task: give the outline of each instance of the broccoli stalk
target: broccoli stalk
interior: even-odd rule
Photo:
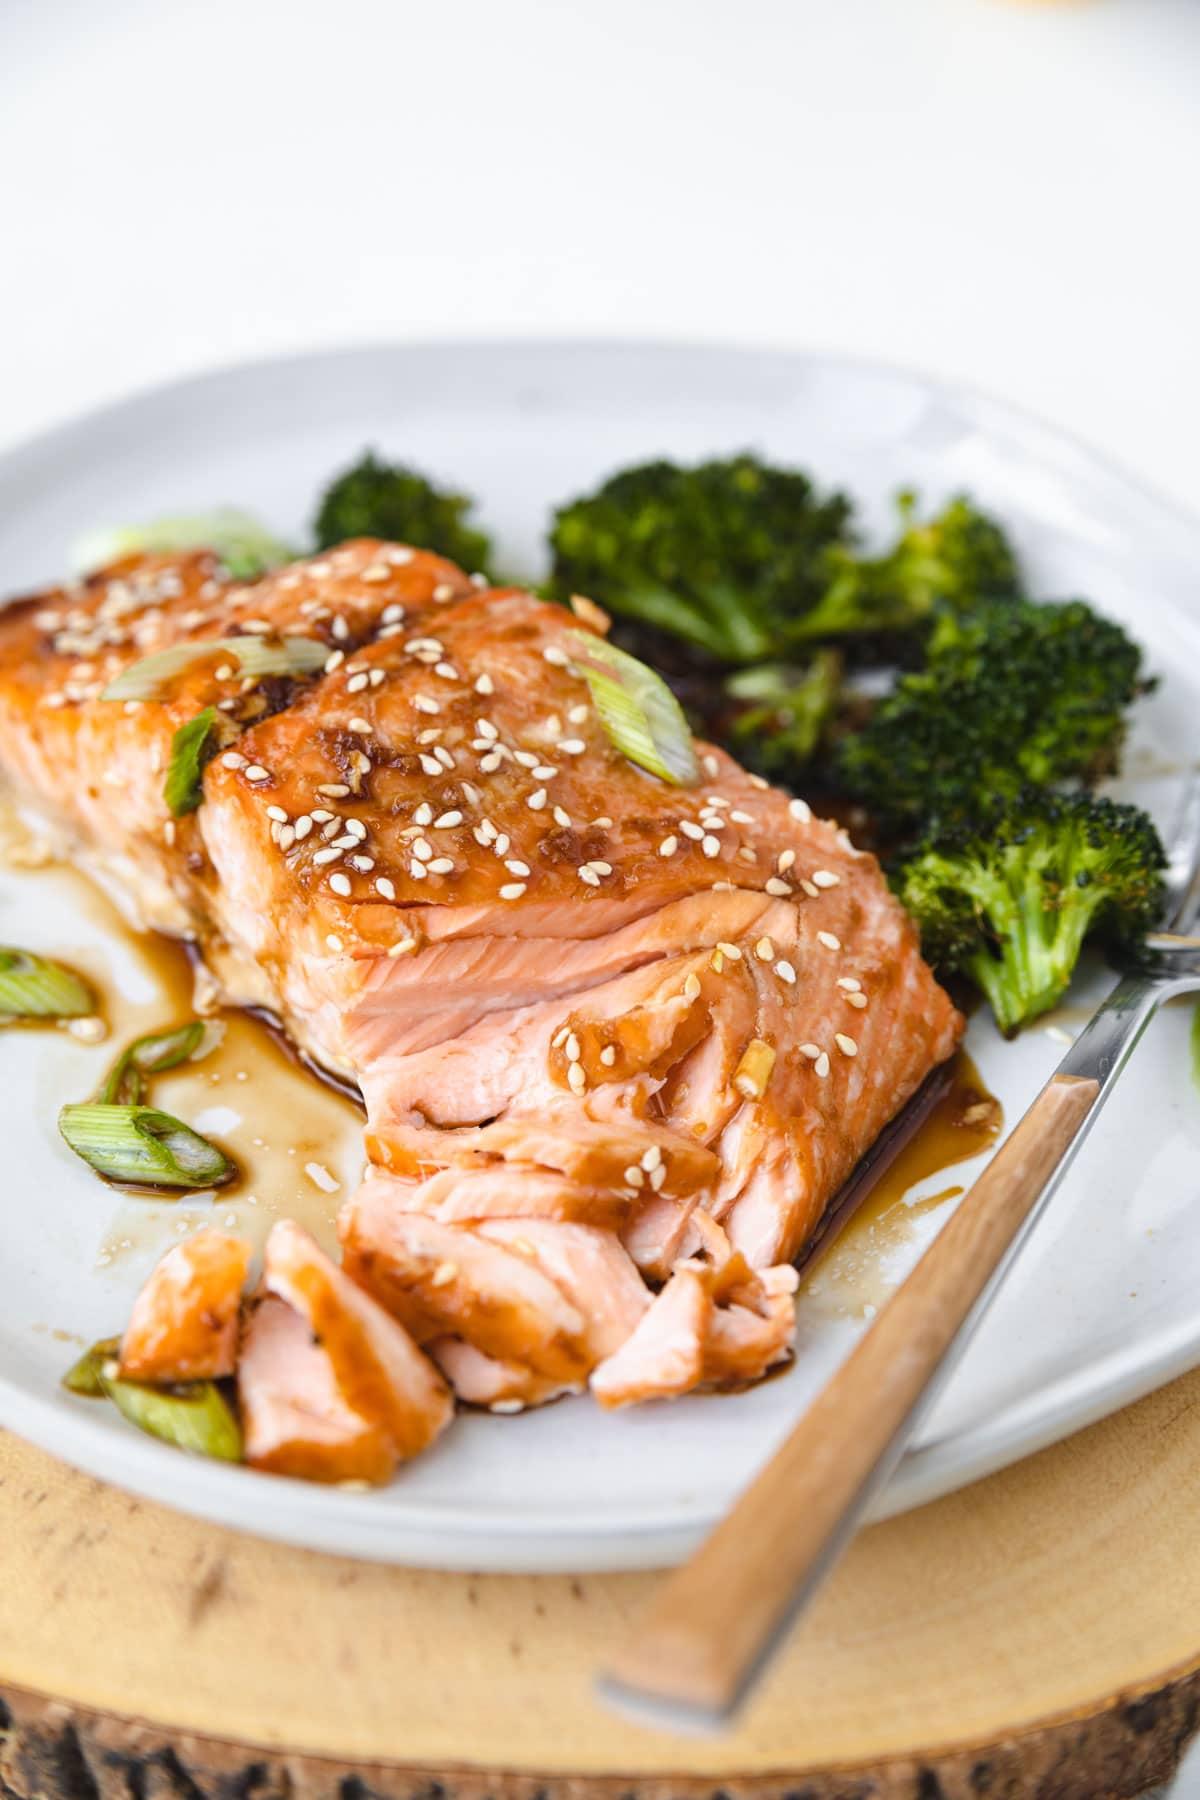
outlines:
[[[773,662],[738,671],[726,679],[725,694],[737,704],[722,733],[731,748],[756,771],[769,777],[783,777],[811,762],[839,705],[842,683],[842,656],[834,649],[817,650],[807,667],[793,667]]]
[[[1045,604],[1010,599],[983,603],[938,621],[924,669],[901,678],[861,731],[843,741],[837,760],[838,778],[849,795],[867,807],[885,832],[968,822],[1025,785],[1095,780],[1115,770],[1125,730],[1124,709],[1150,685],[1142,676],[1140,651],[1120,627],[1079,601]]]
[[[1067,988],[1088,936],[1129,943],[1156,924],[1163,906],[1165,855],[1154,824],[1139,808],[1084,794],[1064,795],[1026,789],[984,830],[963,830],[929,838],[903,860],[893,874],[893,886],[920,928],[923,953],[937,968],[964,973],[986,994],[1001,1030],[1008,1036],[1058,1003]]]
[[[745,454],[689,468],[663,461],[623,470],[596,490],[559,509],[552,524],[552,593],[565,602],[574,592],[589,595],[622,619],[636,622],[643,635],[635,640],[655,660],[663,660],[654,639],[662,634],[680,641],[700,660],[738,666],[782,655],[795,639],[797,622],[817,602],[826,581],[826,551],[846,540],[851,505],[841,494],[821,498],[803,473],[776,468]]]
[[[314,536],[318,548],[326,548],[356,537],[372,537],[431,550],[473,573],[486,568],[492,555],[489,536],[465,522],[474,504],[468,496],[439,489],[426,477],[411,468],[378,460],[373,452],[367,452],[358,462],[341,473],[324,492],[314,523]]]
[[[916,516],[917,496],[909,491],[897,496],[901,532],[892,549],[878,558],[864,558],[837,544],[828,553],[829,581],[816,605],[796,625],[797,636],[806,640],[908,633],[923,625],[941,607],[956,611],[982,597],[1016,597],[1022,592],[1020,572],[1005,532],[965,496],[957,496],[938,514],[923,524]]]

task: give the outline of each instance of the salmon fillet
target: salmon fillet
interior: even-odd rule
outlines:
[[[174,1246],[161,1258],[136,1299],[121,1342],[120,1373],[128,1378],[167,1383],[229,1376],[235,1373],[242,1293],[253,1253],[249,1241],[206,1227]]]
[[[27,603],[0,622],[0,757],[12,778],[94,851],[136,867],[171,900],[149,916],[193,936],[229,997],[268,1006],[317,1062],[358,1082],[367,1108],[368,1176],[340,1217],[345,1275],[420,1344],[466,1400],[510,1410],[591,1384],[605,1404],[758,1376],[789,1352],[794,1284],[790,1269],[856,1162],[959,1037],[963,1022],[921,958],[914,929],[872,859],[835,826],[703,744],[696,787],[672,787],[628,762],[610,743],[575,665],[577,628],[569,613],[515,589],[481,591],[439,559],[375,543],[351,545],[240,590],[221,584],[210,559],[177,559],[146,638],[229,635],[254,623],[321,636],[333,649],[322,675],[261,694],[204,661],[132,713],[96,697],[132,646],[61,650],[58,637],[85,631],[64,609],[99,615],[117,583],[162,584],[160,563],[113,572],[75,596]],[[254,1313],[243,1354],[243,1388],[270,1396],[269,1423],[251,1434],[264,1467],[289,1460],[304,1383],[279,1379],[300,1338],[273,1302]],[[229,744],[206,768],[202,806],[169,831],[161,796],[162,764],[175,728],[200,707],[233,698]],[[345,1351],[337,1378],[327,1339],[295,1356],[344,1410],[333,1438],[354,1465],[387,1462],[346,1379],[362,1348]],[[121,768],[121,818],[99,804],[107,767]],[[268,1291],[296,1307],[278,1270]],[[63,801],[56,763],[78,791]]]

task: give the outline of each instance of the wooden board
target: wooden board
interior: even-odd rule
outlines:
[[[11,1438],[0,1436],[0,1694],[8,1708],[0,1774],[15,1793],[86,1800],[274,1800],[368,1800],[374,1795],[441,1800],[681,1800],[700,1795],[746,1800],[1004,1800],[1013,1795],[1078,1800],[1133,1795],[1167,1778],[1200,1719],[1200,1371],[1112,1419],[967,1491],[863,1533],[734,1730],[719,1739],[676,1738],[615,1719],[591,1700],[590,1675],[653,1589],[653,1575],[561,1578],[467,1577],[388,1569],[280,1548],[191,1521],[94,1482]]]

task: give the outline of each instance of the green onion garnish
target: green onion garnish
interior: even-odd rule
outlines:
[[[213,733],[219,717],[214,706],[209,706],[175,731],[163,791],[165,803],[174,819],[182,817],[198,808],[203,795],[203,769],[218,748]]]
[[[235,1167],[219,1148],[171,1115],[150,1107],[99,1101],[64,1106],[59,1113],[59,1128],[68,1145],[98,1173],[114,1180],[141,1186],[188,1189],[201,1189],[224,1184],[234,1177]]]
[[[139,1037],[120,1056],[97,1098],[97,1104],[137,1107],[143,1099],[145,1078],[167,1071],[199,1056],[208,1046],[210,1027],[200,1020],[191,1020],[186,1025]]]
[[[0,946],[0,1018],[20,1019],[43,1018],[55,1019],[88,1016],[96,1012],[96,999],[84,980],[64,965],[19,948]]]
[[[667,684],[648,666],[595,635],[574,630],[569,634],[579,650],[572,670],[587,682],[599,719],[614,747],[633,763],[675,786],[690,786],[699,779],[699,768],[685,714]]]
[[[218,1385],[209,1380],[159,1386],[119,1376],[120,1339],[112,1338],[97,1343],[80,1358],[63,1379],[63,1385],[73,1393],[92,1398],[108,1397],[127,1420],[143,1431],[181,1449],[225,1461],[242,1461],[242,1437],[236,1416]]]
[[[234,581],[250,581],[291,557],[291,550],[250,515],[236,508],[218,508],[203,514],[167,517],[136,526],[108,528],[91,533],[74,547],[72,560],[77,572],[86,574],[137,552],[163,553],[201,549],[213,549]]]
[[[219,655],[231,656],[238,662],[242,675],[253,680],[268,676],[297,676],[311,674],[322,668],[330,653],[327,646],[315,638],[296,636],[273,637],[250,634],[177,644],[138,661],[120,673],[100,696],[109,701],[158,700],[170,679],[195,661]]]

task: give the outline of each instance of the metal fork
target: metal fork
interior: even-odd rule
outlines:
[[[1191,780],[1171,837],[1164,930],[1150,936],[1020,1122],[916,1266],[776,1453],[689,1562],[667,1579],[644,1618],[600,1679],[600,1693],[618,1704],[676,1728],[718,1725],[743,1698],[785,1627],[802,1609],[849,1540],[868,1502],[893,1470],[913,1430],[944,1383],[1074,1159],[1143,1032],[1163,1001],[1200,985],[1200,775]]]

